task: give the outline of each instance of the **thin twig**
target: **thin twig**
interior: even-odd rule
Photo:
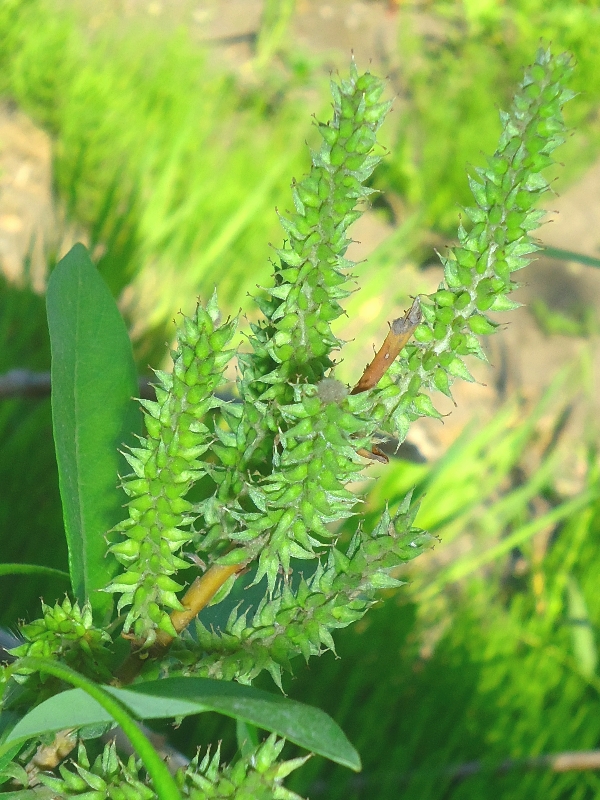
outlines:
[[[600,769],[600,750],[591,750],[587,751],[568,751],[560,753],[543,755],[521,759],[507,759],[493,769],[494,772],[503,773],[519,768],[528,770],[537,769],[548,769],[552,772],[560,772],[594,770]],[[447,769],[447,774],[454,779],[461,780],[488,769],[488,766],[478,761],[474,761]]]
[[[185,610],[172,612],[170,618],[174,628],[179,633],[185,629],[198,614],[213,598],[229,578],[244,570],[246,564],[238,564],[225,566],[214,563],[202,576],[197,577],[181,600]],[[168,648],[172,642],[174,637],[159,629],[157,636],[157,645],[162,649]]]
[[[214,563],[205,573],[194,581],[181,600],[185,610],[172,612],[170,616],[171,621],[177,633],[181,633],[199,613],[212,599],[230,577],[239,573],[245,569],[245,564],[240,564],[224,566]],[[132,652],[123,663],[117,672],[114,683],[120,686],[129,684],[138,674],[149,658],[154,660],[163,656],[172,644],[174,637],[160,629],[157,633],[156,643],[150,648],[143,651],[143,642],[132,642]]]
[[[422,315],[420,304],[417,297],[410,308],[403,317],[394,320],[383,344],[371,363],[366,367],[360,379],[350,393],[354,395],[368,390],[376,386],[408,341],[421,321]]]
[[[0,376],[0,398],[21,397],[43,397],[50,395],[50,372],[36,372],[24,369],[14,369]]]

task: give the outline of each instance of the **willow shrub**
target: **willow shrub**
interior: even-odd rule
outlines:
[[[342,313],[354,264],[345,258],[349,229],[372,190],[364,185],[378,162],[376,134],[392,104],[381,99],[385,84],[368,73],[332,84],[334,119],[318,126],[324,142],[313,155],[310,174],[292,187],[295,212],[279,217],[288,239],[277,252],[272,285],[255,298],[263,319],[250,327],[245,347],[236,352],[229,348],[239,320],[220,318],[216,295],[180,323],[172,373],[157,372],[156,401],[141,400],[146,433],[133,438],[141,419],[131,399],[137,385],[127,332],[109,292],[80,244],[75,246],[50,276],[47,303],[52,352],[53,420],[73,597],[43,609],[43,617],[20,627],[24,643],[12,651],[15,662],[4,668],[3,742],[0,753],[6,788],[41,785],[54,796],[108,797],[296,797],[281,782],[306,759],[278,760],[285,739],[357,770],[360,758],[334,721],[319,710],[251,687],[253,679],[267,669],[278,686],[296,655],[307,659],[335,648],[333,632],[362,618],[382,590],[400,585],[393,570],[431,545],[433,536],[413,526],[418,507],[409,494],[393,509],[385,508],[375,525],[360,524],[360,503],[351,486],[370,461],[387,461],[373,439],[382,434],[404,441],[411,422],[422,416],[440,416],[428,394],[435,389],[449,396],[454,378],[471,379],[463,357],[484,356],[477,336],[496,329],[486,312],[517,307],[509,298],[515,272],[526,265],[537,248],[530,235],[544,215],[533,206],[549,185],[540,174],[565,136],[560,107],[572,95],[563,85],[571,69],[568,57],[540,50],[503,121],[499,149],[470,182],[476,205],[465,210],[471,229],[459,229],[459,244],[444,257],[445,280],[433,295],[419,299],[392,325],[383,346],[351,390],[335,378],[334,352],[344,347],[330,326]],[[211,709],[238,719],[239,758],[222,766],[218,748],[171,772],[135,719],[182,718]],[[118,723],[140,756],[123,763],[110,741],[93,761],[84,742],[104,735]],[[227,594],[244,573],[257,602],[232,603]],[[237,400],[223,400],[224,371],[237,358]],[[210,604],[225,613],[222,626],[204,625],[201,611]],[[351,516],[359,518],[350,540],[339,536],[339,524]],[[127,498],[125,514],[113,485],[128,463],[130,470],[120,481]],[[73,766],[59,763],[77,745]],[[256,727],[272,733],[261,743]]]

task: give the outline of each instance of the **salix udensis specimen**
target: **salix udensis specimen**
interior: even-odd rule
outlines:
[[[276,253],[273,283],[255,298],[264,318],[251,326],[248,351],[237,352],[239,403],[226,403],[216,394],[233,351],[228,350],[238,320],[220,321],[215,297],[180,326],[172,376],[158,373],[157,402],[144,401],[148,435],[128,457],[135,473],[124,481],[130,515],[119,527],[124,539],[110,549],[125,569],[106,590],[120,594],[118,610],[126,610],[123,633],[133,639],[134,648],[162,653],[171,645],[170,664],[194,673],[249,681],[266,667],[279,683],[281,670],[296,653],[307,657],[333,645],[330,631],[358,619],[374,601],[376,589],[398,585],[392,571],[431,542],[430,537],[412,527],[415,511],[408,500],[392,515],[387,510],[372,532],[357,524],[349,541],[339,536],[340,524],[361,510],[349,485],[369,460],[387,460],[375,443],[378,433],[403,441],[412,421],[424,415],[440,417],[429,395],[432,389],[450,395],[454,378],[472,379],[462,359],[467,355],[484,356],[477,337],[496,328],[485,312],[517,307],[507,296],[514,287],[513,272],[524,267],[538,248],[529,235],[544,215],[532,207],[548,186],[540,172],[552,162],[551,153],[565,138],[561,107],[571,94],[562,87],[570,68],[568,59],[542,50],[526,74],[510,113],[502,115],[503,130],[497,151],[471,182],[476,205],[464,210],[472,228],[459,228],[459,244],[444,257],[445,279],[435,294],[416,300],[405,314],[392,322],[386,340],[352,390],[335,380],[333,353],[343,346],[330,326],[340,316],[353,263],[346,259],[349,227],[373,190],[364,185],[379,161],[375,136],[391,104],[380,100],[384,86],[376,77],[351,71],[350,79],[332,85],[335,112],[328,124],[318,123],[323,145],[312,156],[311,174],[292,186],[294,213],[279,216],[288,239]],[[266,587],[257,607],[233,604],[225,629],[211,631],[197,618],[195,636],[179,634],[207,603],[223,602],[240,572],[252,569],[253,581]],[[181,599],[177,573],[192,566],[182,550],[208,565]]]

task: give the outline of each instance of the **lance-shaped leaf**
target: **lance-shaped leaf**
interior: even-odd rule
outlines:
[[[112,597],[98,591],[110,581],[118,566],[115,560],[106,558],[106,533],[118,523],[122,515],[121,498],[116,490],[117,476],[124,466],[117,449],[141,426],[139,410],[132,399],[137,392],[137,377],[127,330],[108,288],[92,263],[84,246],[78,243],[59,263],[50,277],[47,294],[47,310],[52,352],[52,415],[65,527],[69,553],[69,568],[73,590],[81,605],[88,598],[99,618],[107,617],[112,605]]]
[[[334,720],[321,710],[286,698],[236,683],[198,678],[176,677],[139,684],[129,689],[122,689],[106,686],[102,690],[110,693],[138,719],[150,719],[184,717],[208,711],[215,711],[275,733],[304,748],[357,771],[361,768],[359,755]],[[79,688],[55,695],[35,708],[18,723],[7,738],[6,743],[23,740],[54,731],[112,721],[110,713],[88,694]]]

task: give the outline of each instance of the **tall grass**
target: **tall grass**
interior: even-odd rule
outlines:
[[[142,18],[93,30],[66,5],[43,0],[6,0],[0,9],[0,90],[10,95],[54,134],[54,185],[68,215],[87,229],[102,271],[116,295],[132,281],[127,306],[138,322],[138,331],[156,328],[161,346],[174,312],[188,307],[196,293],[207,294],[218,284],[224,305],[234,311],[268,272],[269,240],[278,245],[280,236],[273,207],[289,204],[289,174],[299,176],[306,170],[305,139],[312,140],[307,111],[323,107],[328,75],[318,58],[300,58],[294,40],[285,41],[285,70],[268,69],[273,47],[293,30],[287,26],[291,3],[277,17],[277,43],[272,42],[269,13],[259,42],[260,77],[250,83],[215,61],[214,54],[191,42],[186,31],[165,32]],[[423,226],[455,230],[458,204],[469,200],[464,163],[480,163],[482,151],[491,147],[498,134],[497,106],[502,106],[541,35],[552,41],[556,49],[571,47],[579,63],[576,81],[585,92],[569,106],[570,119],[580,128],[563,157],[578,171],[600,147],[600,125],[594,112],[600,97],[600,57],[593,43],[600,34],[600,12],[593,3],[566,4],[536,0],[461,4],[440,0],[423,11],[438,33],[433,37],[419,33],[401,9],[398,46],[399,70],[391,70],[391,91],[397,92],[397,127],[387,133],[390,152],[373,178],[391,207],[401,203],[403,227],[371,262],[364,300],[395,282],[400,258],[417,257]]]
[[[13,2],[13,14],[5,22],[7,32],[0,61],[5,68],[1,83],[20,104],[55,135],[54,174],[56,188],[69,216],[88,229],[92,246],[96,245],[100,268],[115,294],[134,281],[133,296],[144,304],[136,311],[145,328],[162,327],[180,307],[192,306],[196,294],[209,294],[218,283],[223,304],[232,309],[242,301],[246,292],[268,274],[269,241],[276,238],[277,220],[272,208],[287,201],[290,174],[302,173],[306,138],[311,138],[304,93],[282,97],[267,88],[260,93],[243,86],[230,72],[216,69],[209,56],[182,31],[165,38],[160,29],[133,25],[92,32],[73,14],[61,13],[44,0]]]

